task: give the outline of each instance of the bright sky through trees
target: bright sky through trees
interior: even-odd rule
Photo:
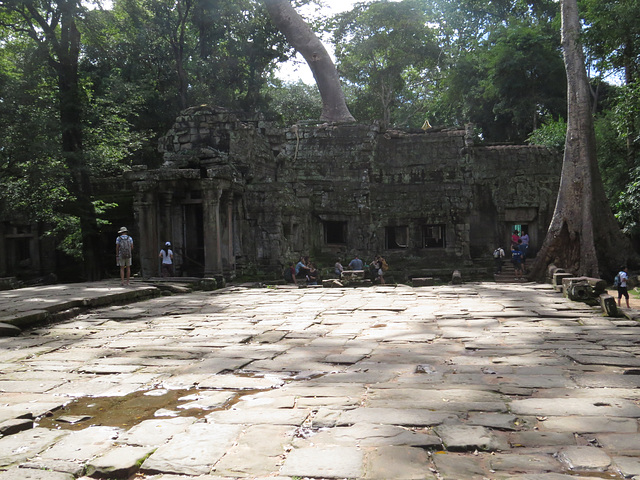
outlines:
[[[323,7],[319,8],[315,5],[309,5],[299,10],[299,13],[306,19],[324,17],[329,17],[348,10],[352,9],[356,3],[369,3],[370,0],[323,0]],[[279,68],[278,78],[290,82],[295,82],[300,79],[305,83],[311,85],[316,83],[310,69],[299,53],[294,57]],[[333,58],[333,46],[324,38],[323,43],[329,53]]]

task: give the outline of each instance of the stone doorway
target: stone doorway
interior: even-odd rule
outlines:
[[[182,265],[182,275],[187,276],[203,276],[205,268],[204,230],[203,213],[203,207],[201,203],[183,205],[183,239],[184,251],[180,252],[183,260]]]

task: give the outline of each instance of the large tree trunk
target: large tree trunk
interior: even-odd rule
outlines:
[[[61,3],[60,32],[60,42],[53,42],[57,59],[52,62],[58,76],[60,117],[62,129],[62,152],[72,176],[71,191],[75,197],[74,213],[79,216],[82,239],[83,267],[83,275],[86,280],[92,281],[100,279],[100,241],[95,210],[92,200],[92,192],[89,168],[86,163],[83,152],[83,141],[81,115],[81,104],[78,77],[78,61],[80,53],[80,34],[76,25],[77,6],[74,1]]]
[[[579,39],[580,27],[576,0],[562,0],[561,6],[562,22],[562,45],[568,85],[568,113],[567,132],[560,186],[554,213],[549,229],[532,269],[531,277],[540,280],[544,278],[548,264],[553,264],[577,275],[594,276],[609,276],[632,256],[631,244],[622,234],[613,215],[605,194],[597,162],[594,127],[590,105],[590,93],[582,49]]]
[[[335,66],[324,46],[304,20],[292,7],[289,0],[263,0],[274,23],[285,36],[287,40],[297,51],[301,53],[307,62],[312,72],[322,98],[323,108],[321,120],[333,122],[351,122],[356,121],[348,110]]]

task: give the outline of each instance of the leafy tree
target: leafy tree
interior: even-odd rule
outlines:
[[[362,114],[362,119],[380,119],[383,125],[391,125],[400,119],[391,114],[398,107],[409,100],[417,100],[410,92],[425,81],[426,72],[435,68],[440,51],[433,31],[428,25],[428,18],[424,10],[424,3],[417,0],[404,0],[400,2],[381,1],[365,5],[358,5],[352,10],[334,18],[333,35],[336,46],[337,67],[340,73],[357,91],[356,107]]]
[[[520,142],[546,120],[563,115],[566,109],[565,80],[560,48],[559,28],[555,19],[556,6],[551,2],[463,2],[459,6],[446,1],[439,1],[444,7],[437,23],[440,27],[440,39],[447,55],[431,109],[437,122],[460,125],[470,121],[478,125],[485,140]],[[463,13],[467,5],[470,14]]]
[[[60,130],[61,156],[69,174],[69,189],[73,197],[73,202],[68,205],[72,213],[78,217],[82,234],[82,246],[85,279],[97,279],[100,273],[99,242],[95,211],[92,201],[90,171],[84,157],[82,121],[82,101],[78,70],[81,47],[80,34],[78,27],[85,10],[78,0],[67,0],[32,2],[8,0],[0,2],[0,12],[4,26],[18,35],[25,35],[35,44],[46,60],[49,68],[53,71],[56,79],[56,97]]]

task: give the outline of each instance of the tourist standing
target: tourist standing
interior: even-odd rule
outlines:
[[[133,247],[133,239],[127,234],[129,233],[126,227],[121,227],[117,234],[119,234],[116,240],[116,258],[117,264],[120,268],[121,285],[129,285],[131,273],[131,267]],[[126,277],[125,274],[125,268],[126,270]]]
[[[160,251],[159,256],[162,260],[161,271],[163,277],[173,277],[173,252],[171,249],[171,242],[166,242],[164,247]]]
[[[495,274],[500,274],[502,271],[503,260],[505,256],[505,253],[503,248],[499,246],[494,250],[493,254]]]

